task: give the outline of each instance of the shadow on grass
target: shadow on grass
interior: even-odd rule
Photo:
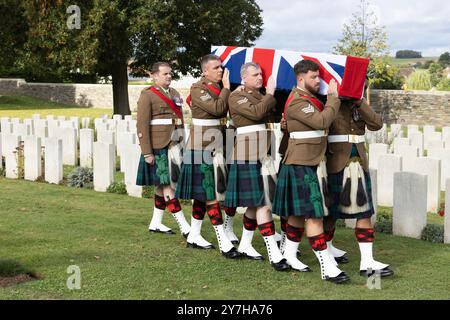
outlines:
[[[38,280],[43,278],[33,271],[28,269],[24,266],[18,262],[13,260],[0,260],[0,287],[6,287],[13,286],[17,284],[29,281]]]

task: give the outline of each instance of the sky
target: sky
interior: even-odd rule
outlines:
[[[262,36],[255,43],[255,47],[314,52],[331,52],[333,47],[342,36],[343,23],[349,23],[353,13],[359,12],[360,0],[255,0],[261,9],[264,23]],[[450,50],[450,2],[441,0],[369,0],[370,7],[377,17],[378,25],[386,27],[391,56],[397,51],[406,49],[420,51],[424,57],[438,56],[443,53]]]

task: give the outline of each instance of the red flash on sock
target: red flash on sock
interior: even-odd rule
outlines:
[[[213,225],[219,225],[223,224],[223,220],[222,215],[219,204],[217,203],[213,203],[215,204],[207,205],[206,207],[207,213]]]
[[[193,202],[192,215],[196,220],[203,220],[206,213],[206,203],[198,200],[194,200]]]
[[[173,213],[177,213],[177,212],[181,211],[181,205],[178,199],[177,198],[173,198],[167,202],[167,207],[169,212]]]
[[[231,217],[234,217],[236,213],[236,208],[232,207],[226,207],[224,206],[223,208],[226,214]]]
[[[373,242],[374,240],[374,229],[372,228],[366,228],[368,229],[360,228],[356,228],[355,231],[356,238],[358,242]]]
[[[166,206],[166,204],[165,200],[163,196],[160,196],[155,194],[154,196],[155,202],[155,207],[161,210],[165,210]]]
[[[302,238],[304,232],[304,228],[295,227],[291,225],[288,224],[286,234],[288,239],[294,242],[300,242]]]
[[[322,251],[327,249],[327,244],[326,242],[324,233],[322,233],[316,236],[310,237],[308,239],[311,245],[311,246],[314,251]]]
[[[280,218],[281,224],[281,230],[286,233],[287,231],[288,223],[288,219],[282,218],[282,217]]]
[[[275,226],[273,221],[262,224],[261,224],[258,226],[261,234],[263,237],[267,236],[271,236],[275,234]]]
[[[334,227],[333,229],[324,232],[325,238],[327,242],[332,241],[334,237],[335,229]]]
[[[257,223],[256,219],[253,219],[249,218],[244,214],[243,220],[244,228],[247,230],[252,231],[256,230],[257,227]]]

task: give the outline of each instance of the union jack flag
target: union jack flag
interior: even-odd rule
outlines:
[[[296,63],[302,60],[312,60],[319,64],[321,81],[320,94],[326,95],[329,81],[334,78],[337,83],[339,96],[360,99],[363,95],[365,79],[369,62],[369,59],[350,56],[326,54],[321,53],[298,52],[283,50],[226,46],[212,46],[211,52],[220,57],[222,61],[222,65],[230,70],[230,82],[235,85],[241,84],[240,69],[243,64],[249,62],[255,62],[259,64],[263,72],[264,82],[265,86],[269,77],[272,74],[278,90],[290,91],[296,84],[296,79],[293,68]]]

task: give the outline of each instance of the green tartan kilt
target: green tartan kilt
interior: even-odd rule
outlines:
[[[146,162],[142,154],[139,163],[136,181],[136,185],[143,186],[159,186],[170,185],[169,167],[168,154],[168,147],[160,149],[154,149],[153,153],[155,157],[155,162],[152,166]]]
[[[357,219],[370,218],[374,213],[374,209],[372,195],[372,187],[370,175],[368,172],[364,171],[368,201],[370,206],[369,210],[360,213],[350,214],[346,214],[340,211],[339,208],[340,195],[342,191],[343,187],[343,178],[345,167],[343,170],[337,173],[333,174],[328,174],[328,183],[329,187],[330,195],[332,199],[332,204],[329,210],[329,214],[334,220],[341,219]]]
[[[288,165],[282,164],[278,175],[278,179],[272,209],[273,213],[283,217],[292,216],[303,216],[306,218],[323,218],[324,213],[318,178],[316,171],[318,166]]]
[[[266,205],[264,197],[264,188],[263,179],[261,175],[261,162],[255,162],[237,163],[236,161],[230,165],[227,184],[227,190],[225,196],[225,201],[224,205],[227,207],[257,207]]]
[[[214,169],[212,162],[205,161],[205,159],[212,159],[212,151],[194,150],[186,150],[183,157],[183,162],[180,175],[178,182],[175,196],[180,199],[193,199],[205,202],[205,201],[216,200],[215,188]]]

